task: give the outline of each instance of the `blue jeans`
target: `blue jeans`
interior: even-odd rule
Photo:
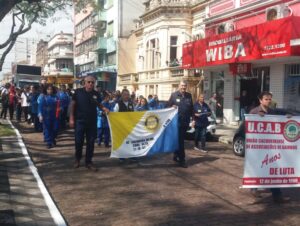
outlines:
[[[97,132],[97,130],[96,121],[94,125],[86,125],[85,121],[77,120],[75,123],[75,151],[76,149],[75,156],[76,160],[79,162],[82,157],[82,151],[84,142],[84,138],[86,138],[86,154],[85,163],[88,164],[92,163],[92,160],[94,152],[94,144]]]
[[[241,108],[240,111],[240,118],[243,122],[245,119],[246,109],[245,108]]]
[[[102,142],[103,136],[104,138],[104,143],[107,147],[109,145],[109,141],[110,137],[109,128],[107,127],[103,128],[98,128],[97,136],[98,140],[98,142],[99,146]]]
[[[207,131],[206,127],[195,127],[195,147],[198,147],[198,142],[201,141],[201,148],[204,149],[205,149],[206,139],[206,131]]]

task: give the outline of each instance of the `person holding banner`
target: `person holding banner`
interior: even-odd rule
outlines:
[[[85,136],[86,138],[86,155],[85,162],[86,168],[93,171],[97,171],[92,162],[93,155],[94,151],[94,144],[97,134],[97,106],[103,111],[107,113],[110,111],[97,101],[100,99],[100,94],[94,90],[95,82],[95,78],[89,75],[84,78],[84,87],[77,89],[72,97],[70,117],[69,120],[69,124],[71,128],[75,127],[75,162],[74,167],[79,168],[82,156],[82,152],[84,141]]]
[[[130,93],[128,89],[123,89],[121,93],[121,96],[119,102],[118,100],[114,108],[114,112],[133,112],[134,110],[134,106],[130,99]],[[120,163],[124,163],[125,162],[125,158],[120,158]],[[132,160],[136,160],[136,158],[131,158]]]
[[[183,81],[181,81],[179,85],[179,90],[171,94],[171,95],[167,104],[168,107],[174,107],[178,108],[178,135],[179,149],[174,152],[174,154],[173,161],[178,162],[180,167],[187,168],[187,165],[185,161],[185,154],[184,141],[186,132],[189,126],[190,120],[193,114],[193,106],[192,95],[186,91],[187,87],[187,82]]]
[[[204,95],[200,94],[198,98],[198,100],[194,105],[194,122],[193,122],[195,129],[195,145],[194,150],[199,151],[206,153],[207,153],[207,150],[205,150],[206,137],[206,133],[207,127],[209,124],[208,116],[211,115],[211,111],[209,107],[204,101]],[[199,139],[201,142],[201,147],[200,149],[198,145]]]
[[[270,92],[264,91],[260,93],[258,97],[260,104],[260,105],[250,111],[250,114],[258,114],[263,117],[266,114],[275,114],[274,110],[270,108],[272,101],[272,95]],[[289,201],[290,199],[289,197],[285,197],[283,196],[280,188],[271,188],[270,190],[272,194],[273,200],[276,203],[284,203]],[[251,190],[255,196],[257,192],[258,193],[257,189],[253,189]]]

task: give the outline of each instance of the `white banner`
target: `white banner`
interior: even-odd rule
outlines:
[[[258,115],[246,115],[245,128],[246,137],[245,142],[245,147],[246,151],[245,156],[244,173],[242,185],[243,188],[264,188],[287,187],[300,187],[300,123],[299,125],[300,117],[296,116],[289,118],[282,116],[266,115],[262,117]]]

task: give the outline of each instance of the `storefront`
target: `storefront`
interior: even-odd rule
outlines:
[[[205,78],[204,81],[204,92],[207,99],[216,91],[220,102],[222,101],[223,107],[221,115],[224,123],[232,124],[240,120],[240,109],[239,98],[242,90],[246,90],[249,101],[249,105],[257,105],[257,95],[262,91],[271,91],[278,107],[287,107],[288,99],[296,96],[300,97],[300,86],[298,81],[300,56],[300,17],[292,16],[229,32],[188,43],[183,46],[183,68],[188,69],[203,69]],[[295,87],[296,91],[291,94],[288,94],[291,85],[295,86],[294,81],[297,81]],[[288,67],[293,67],[293,75],[288,75]],[[297,66],[287,66],[289,65],[299,65]]]
[[[57,77],[53,76],[46,76],[45,78],[47,79],[47,83],[56,85],[60,86],[58,85],[66,85],[72,87],[73,83],[74,83],[74,79],[73,76],[66,76],[62,77],[62,76]]]

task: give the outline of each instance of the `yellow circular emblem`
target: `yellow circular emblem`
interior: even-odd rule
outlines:
[[[150,115],[146,118],[145,122],[145,126],[147,130],[154,131],[159,128],[159,120],[158,116],[154,115]]]

